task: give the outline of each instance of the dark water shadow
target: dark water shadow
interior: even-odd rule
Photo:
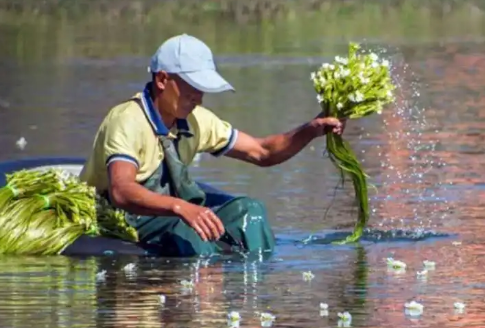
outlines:
[[[367,229],[365,230],[363,235],[359,242],[354,244],[365,243],[381,243],[404,242],[433,241],[436,239],[454,238],[458,235],[456,234],[443,233],[430,230],[426,230],[418,228],[413,229],[393,229],[389,230]],[[320,245],[331,244],[342,240],[351,235],[352,231],[334,231],[318,235],[311,235],[296,241],[293,238],[292,242],[301,245]],[[279,243],[286,243],[289,241],[282,238],[278,239]],[[347,244],[348,246],[353,244]]]

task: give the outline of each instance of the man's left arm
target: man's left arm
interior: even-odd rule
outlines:
[[[256,138],[238,130],[237,137],[232,148],[224,154],[225,156],[237,159],[263,167],[273,166],[284,162],[295,156],[315,138],[323,135],[330,131],[334,133],[341,134],[343,129],[343,123],[334,118],[324,118],[318,117],[307,123],[302,125],[286,133],[271,135],[264,138]]]
[[[236,130],[227,122],[220,119],[212,112],[204,108],[200,107],[194,112],[197,126],[199,130],[200,139],[198,145],[198,152],[207,152],[211,153],[215,156],[224,156],[237,159],[263,167],[273,166],[281,163],[291,158],[297,154],[315,138],[330,132],[341,134],[344,128],[345,122],[335,118],[318,116],[309,122],[298,127],[288,132],[269,136],[264,138],[257,138],[241,131]]]

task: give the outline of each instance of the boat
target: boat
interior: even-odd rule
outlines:
[[[156,255],[156,252],[146,245],[100,236],[93,236],[83,235],[66,248],[60,255],[71,256],[95,256],[118,255],[132,255],[139,256]],[[30,158],[0,162],[0,187],[6,186],[6,174],[21,170],[35,170],[60,169],[68,172],[76,176],[79,176],[86,159],[75,157],[43,157],[39,158]],[[223,203],[235,197],[208,184],[197,182],[211,200],[212,206]]]

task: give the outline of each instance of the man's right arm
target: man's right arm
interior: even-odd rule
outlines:
[[[184,200],[173,197],[158,194],[149,190],[136,182],[137,167],[131,163],[126,161],[114,161],[108,165],[109,185],[109,193],[111,201],[117,207],[131,213],[141,215],[164,216],[172,216],[177,215],[177,209],[184,205]]]
[[[112,203],[117,207],[133,214],[153,216],[178,216],[197,232],[202,239],[206,241],[211,240],[218,240],[225,230],[221,221],[210,209],[195,205],[178,198],[154,193],[136,182],[137,167],[131,163],[126,161],[114,161],[108,165],[109,183],[109,193]]]

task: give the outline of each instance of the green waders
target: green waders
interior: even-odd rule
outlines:
[[[260,201],[247,197],[236,197],[229,199],[222,203],[216,199],[217,195],[204,192],[199,185],[189,177],[188,168],[180,161],[175,142],[167,137],[159,136],[163,148],[165,157],[158,169],[142,184],[151,191],[180,198],[197,205],[210,207],[221,220],[225,229],[225,234],[217,242],[204,242],[199,236],[194,229],[187,225],[180,217],[148,216],[142,216],[131,214],[126,215],[126,221],[138,231],[140,242],[151,249],[155,248],[158,255],[183,257],[194,256],[204,256],[216,253],[241,252],[270,252],[274,250],[275,240],[267,218],[266,208]]]

